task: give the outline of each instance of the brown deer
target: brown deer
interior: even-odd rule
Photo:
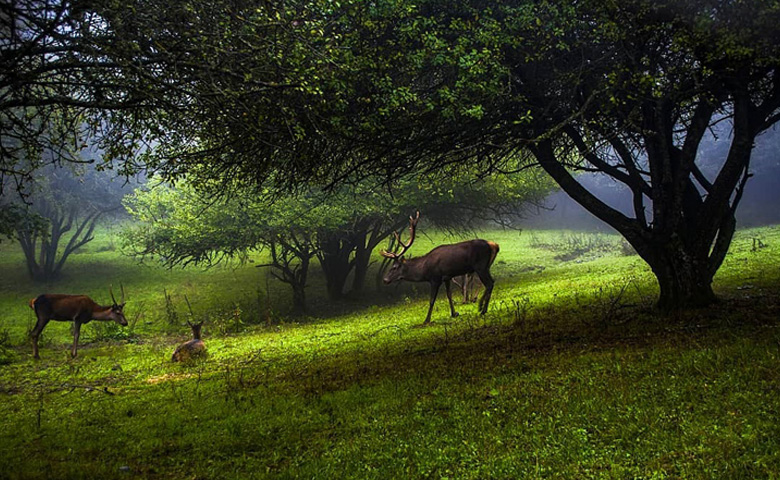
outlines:
[[[192,323],[188,320],[186,320],[192,331],[193,335],[193,339],[186,342],[178,346],[174,352],[171,359],[172,362],[188,362],[198,357],[204,356],[206,353],[206,347],[201,338],[201,330],[205,320],[198,323]],[[190,314],[194,317],[194,316],[189,302],[185,295],[185,299],[190,310]]]
[[[402,248],[399,253],[393,253],[382,250],[381,255],[394,260],[383,280],[386,285],[401,280],[417,282],[429,282],[431,286],[430,304],[424,324],[430,323],[432,311],[442,281],[445,285],[452,317],[459,316],[454,309],[451,292],[451,281],[453,277],[475,272],[486,288],[479,302],[480,315],[486,313],[494,285],[494,281],[489,270],[499,251],[499,245],[494,242],[477,239],[436,247],[424,256],[408,259],[403,257],[414,241],[416,228],[420,215],[419,210],[415,217],[410,217],[410,237],[407,243],[402,242],[399,235],[395,233],[397,242]]]
[[[93,320],[104,321],[113,321],[123,326],[129,325],[122,311],[125,305],[123,288],[120,284],[122,296],[122,300],[119,304],[115,299],[111,287],[110,292],[113,304],[109,306],[101,306],[85,295],[43,294],[30,301],[30,307],[36,312],[37,322],[31,333],[34,359],[39,359],[38,339],[42,331],[50,320],[72,322],[74,326],[74,340],[71,352],[72,357],[76,358],[81,325],[88,323]]]

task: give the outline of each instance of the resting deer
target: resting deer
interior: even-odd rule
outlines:
[[[409,259],[403,257],[414,241],[416,228],[420,215],[419,210],[415,217],[410,217],[410,237],[407,243],[402,242],[399,235],[395,233],[397,241],[402,248],[399,253],[381,252],[383,256],[393,260],[393,264],[383,279],[386,285],[401,280],[417,282],[429,282],[431,286],[430,304],[424,324],[430,323],[432,311],[441,283],[445,285],[452,317],[459,316],[454,307],[451,294],[451,281],[453,277],[475,272],[486,288],[479,302],[479,310],[481,314],[486,313],[492,293],[494,282],[489,270],[499,251],[499,247],[497,243],[480,239],[471,240],[453,244],[438,246],[425,255],[420,257]]]
[[[30,301],[30,307],[36,312],[37,322],[31,333],[34,359],[39,359],[38,339],[42,331],[50,320],[72,322],[74,326],[74,339],[71,351],[71,356],[76,358],[81,325],[88,323],[93,320],[104,321],[113,321],[123,326],[129,325],[122,311],[125,305],[123,288],[120,284],[122,295],[122,300],[119,304],[115,299],[111,287],[110,292],[113,304],[109,306],[100,306],[89,297],[84,295],[43,294]]]
[[[174,362],[187,362],[199,357],[206,355],[206,347],[201,338],[201,330],[205,320],[198,323],[191,323],[188,319],[187,322],[191,329],[193,334],[193,339],[186,342],[178,346],[174,352],[171,360]],[[193,316],[191,307],[187,299],[187,304],[190,309],[191,316]]]

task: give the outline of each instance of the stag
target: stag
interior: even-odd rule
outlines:
[[[71,356],[76,358],[81,325],[88,323],[93,320],[104,321],[113,321],[123,326],[129,325],[122,311],[125,305],[123,288],[120,284],[122,301],[118,304],[110,287],[110,293],[113,304],[109,306],[101,306],[85,295],[42,294],[30,301],[30,307],[36,312],[37,322],[31,333],[34,359],[39,359],[38,339],[42,331],[50,320],[70,322],[74,323],[74,339],[71,351]]]
[[[485,290],[479,302],[480,315],[486,313],[494,285],[494,281],[489,270],[499,251],[499,245],[493,242],[480,239],[476,239],[452,244],[438,246],[425,255],[420,257],[407,259],[403,257],[414,241],[416,228],[420,215],[419,210],[414,217],[410,217],[410,237],[407,243],[402,242],[399,234],[395,233],[397,242],[401,247],[399,254],[382,250],[381,255],[392,260],[392,265],[383,280],[386,285],[401,280],[417,282],[429,282],[431,286],[430,304],[424,324],[430,323],[433,308],[440,286],[444,282],[452,317],[458,316],[453,304],[451,292],[451,280],[455,277],[475,272],[485,286]]]

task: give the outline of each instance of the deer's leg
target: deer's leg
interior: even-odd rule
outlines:
[[[462,304],[469,303],[467,298],[468,294],[468,278],[466,274],[461,276],[452,278],[452,282],[458,287],[462,294],[463,298]]]
[[[468,289],[466,294],[467,298],[467,303],[472,303],[476,301],[478,297],[476,282],[477,277],[475,273],[469,273],[468,276]]]
[[[73,345],[71,351],[71,355],[73,359],[77,356],[77,352],[78,342],[80,334],[81,322],[77,321],[74,321],[74,340]]]
[[[441,284],[441,280],[436,281],[431,281],[431,295],[429,309],[426,318],[424,322],[426,324],[430,323],[432,312],[437,295]]]
[[[459,314],[455,311],[452,298],[451,291],[451,282],[449,279],[444,281],[448,299],[452,317],[457,317]]]
[[[479,308],[480,314],[485,314],[487,311],[489,303],[491,297],[494,284],[494,281],[488,270],[477,272],[479,277],[485,287],[485,290],[479,302]]]
[[[471,274],[470,293],[470,302],[476,302],[479,297],[481,287],[481,283],[477,281],[478,277],[476,274]]]
[[[39,355],[38,342],[39,336],[44,328],[48,323],[50,319],[40,316],[42,315],[37,315],[37,320],[36,325],[33,329],[31,333],[33,352],[33,357],[36,359],[40,359]]]

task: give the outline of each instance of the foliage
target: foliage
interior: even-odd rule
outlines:
[[[487,170],[506,170],[504,162],[526,148],[526,161],[537,161],[571,197],[623,235],[655,272],[660,285],[659,307],[670,308],[713,302],[712,279],[723,261],[735,228],[734,214],[750,174],[750,158],[754,138],[780,120],[779,70],[780,60],[776,30],[777,2],[644,2],[525,2],[509,5],[476,1],[456,4],[435,0],[411,3],[397,2],[387,8],[346,8],[333,30],[344,34],[349,48],[344,63],[361,67],[350,71],[354,91],[340,95],[336,88],[325,93],[348,102],[350,115],[338,119],[337,129],[353,141],[340,149],[345,168],[394,173],[424,168],[430,170],[456,162]],[[604,203],[576,181],[573,171],[596,171],[626,185],[633,195],[633,216],[627,216]],[[697,154],[706,129],[726,120],[734,131],[728,153],[715,161]],[[353,163],[356,151],[372,160]],[[702,164],[710,167],[709,176],[703,173]]]
[[[0,204],[0,242],[2,242],[3,238],[12,239],[17,231],[24,231],[36,233],[39,235],[44,235],[46,231],[47,227],[46,221],[40,216],[35,214],[24,206],[16,203],[6,203],[4,202]]]
[[[101,31],[101,22],[84,2],[68,0],[42,3],[34,0],[22,0],[4,4],[0,18],[0,45],[3,68],[0,74],[0,195],[27,197],[37,171],[47,166],[83,163],[82,149],[97,142],[110,130],[112,109],[149,106],[135,87],[131,71],[119,76],[116,63],[107,60],[105,49],[110,42]],[[129,153],[121,148],[126,142],[119,141],[111,151]]]
[[[392,195],[366,182],[351,188],[344,187],[334,192],[312,192],[267,200],[262,197],[252,200],[251,193],[208,199],[192,186],[181,183],[175,188],[162,186],[148,190],[138,190],[126,203],[128,210],[141,224],[128,229],[124,235],[126,247],[136,256],[157,256],[168,266],[195,264],[213,265],[228,259],[244,260],[251,249],[268,249],[271,267],[274,276],[292,287],[296,308],[305,309],[305,290],[311,258],[317,257],[326,277],[328,292],[333,300],[343,295],[347,278],[354,271],[352,290],[360,293],[365,281],[373,250],[395,230],[405,227],[408,214],[416,209],[424,209],[426,218],[435,226],[457,230],[480,225],[491,219],[505,223],[517,220],[524,208],[540,199],[548,190],[550,185],[532,171],[522,173],[483,180],[462,176],[436,182],[407,179],[394,185]]]
[[[174,9],[155,8],[152,0],[123,5],[101,4],[92,13],[103,28],[93,42],[97,51],[121,65],[149,65],[145,70],[119,68],[117,98],[155,99],[158,115],[140,107],[115,113],[112,134],[118,146],[134,145],[131,126],[144,125],[143,133],[154,148],[143,149],[144,161],[166,179],[199,178],[219,191],[247,184],[297,191],[305,181],[333,186],[372,174],[394,179],[420,170],[446,178],[452,166],[476,173],[513,171],[537,161],[571,197],[622,234],[655,272],[660,286],[659,306],[670,308],[713,301],[712,279],[723,260],[735,228],[734,214],[749,176],[751,147],[756,136],[779,120],[777,2],[651,2],[644,0],[605,4],[599,1],[494,3],[477,0],[453,4],[441,0],[397,1],[367,6],[358,1],[306,1],[277,4],[186,2]],[[634,216],[627,216],[597,199],[577,182],[572,170],[599,171],[626,185],[633,193]],[[697,151],[706,128],[730,120],[735,135],[716,175],[705,176]],[[127,95],[129,79],[144,95]]]
[[[135,155],[165,179],[198,178],[218,192],[243,186],[306,191],[306,181],[333,187],[371,175],[393,178],[420,171],[447,176],[451,165],[475,173],[512,171],[537,161],[571,197],[622,234],[653,270],[660,285],[659,306],[669,308],[713,302],[712,280],[724,259],[735,229],[734,213],[748,180],[753,139],[780,119],[777,22],[780,11],[775,0],[673,2],[640,0],[616,3],[548,1],[494,2],[397,1],[368,5],[358,1],[233,2],[190,0],[167,9],[156,0],[135,0],[131,4],[111,2],[75,6],[67,2],[45,7],[45,20],[17,33],[16,22],[39,13],[33,2],[16,2],[9,17],[11,67],[2,84],[9,99],[0,111],[14,119],[3,125],[42,127],[47,121],[21,122],[45,107],[72,108],[83,120],[68,125],[87,125],[102,141],[108,159]],[[633,193],[634,215],[627,216],[599,200],[575,180],[575,170],[599,171],[625,184]],[[733,139],[716,175],[706,176],[697,153],[704,131],[723,120],[732,123]]]
[[[304,289],[307,281],[309,260],[315,255],[315,237],[318,230],[338,231],[338,227],[347,223],[343,212],[324,204],[322,197],[304,196],[271,202],[251,201],[249,196],[239,196],[206,201],[194,188],[182,183],[176,189],[163,186],[147,190],[139,190],[125,202],[127,209],[140,223],[124,231],[124,244],[134,255],[142,257],[157,255],[168,266],[195,264],[214,265],[229,259],[246,260],[249,250],[266,248],[270,252],[273,275],[293,288],[295,306],[302,309],[305,305]]]

